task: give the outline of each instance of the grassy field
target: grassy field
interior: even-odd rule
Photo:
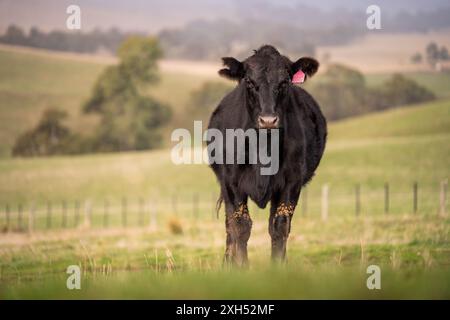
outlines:
[[[16,54],[0,49],[0,117],[5,125],[0,128],[1,151],[0,170],[0,299],[17,298],[366,298],[450,298],[450,218],[439,211],[440,182],[450,176],[450,105],[446,75],[425,75],[421,79],[443,99],[435,102],[408,108],[401,108],[330,124],[327,150],[316,176],[305,193],[295,215],[288,249],[289,261],[286,266],[273,266],[269,264],[270,244],[267,228],[267,211],[250,206],[254,226],[249,244],[250,267],[245,270],[230,270],[221,266],[225,240],[223,212],[217,220],[213,210],[218,191],[212,172],[204,165],[175,166],[170,159],[170,150],[29,159],[11,159],[7,155],[15,136],[37,120],[40,111],[51,103],[65,108],[74,116],[71,125],[85,130],[93,120],[79,116],[79,104],[89,93],[89,88],[105,64],[51,59],[44,55]],[[203,75],[164,73],[160,85],[148,90],[181,110],[192,89],[207,79]],[[74,263],[82,268],[82,291],[71,291],[66,288],[66,267]],[[368,290],[366,269],[369,264],[380,265],[382,272],[382,290]],[[330,187],[328,221],[321,220],[321,188],[325,183]],[[387,181],[390,188],[390,213],[384,213],[384,185]],[[355,187],[361,185],[361,208],[359,216],[355,216]],[[418,181],[418,211],[413,213],[412,185]],[[28,232],[31,206],[34,210],[32,232]],[[127,201],[126,228],[123,219],[123,198]],[[369,82],[377,83],[383,75],[369,76]],[[51,204],[52,224],[48,224],[48,203]],[[80,204],[78,214],[74,203]],[[170,94],[175,87],[178,94]]]
[[[269,262],[270,248],[265,219],[256,218],[249,246],[250,267],[246,270],[230,270],[221,266],[224,240],[223,223],[219,221],[204,221],[195,224],[192,220],[183,220],[183,234],[177,235],[170,232],[164,225],[160,228],[111,229],[102,231],[78,230],[37,234],[31,237],[19,233],[3,240],[0,252],[1,267],[0,298],[210,298],[287,298],[291,299],[308,298],[450,298],[449,270],[450,254],[449,244],[450,219],[434,216],[404,216],[352,218],[332,218],[325,223],[315,218],[295,217],[288,250],[289,261],[286,266],[271,266]],[[82,291],[68,291],[65,286],[67,265],[80,265],[83,274]],[[382,290],[369,291],[366,286],[366,267],[372,264],[380,265],[382,272]]]
[[[224,228],[221,216],[218,220],[214,217],[212,198],[217,190],[212,174],[206,166],[198,165],[182,167],[171,164],[168,151],[34,159],[4,159],[0,161],[1,203],[28,203],[35,200],[38,205],[36,231],[31,234],[20,232],[0,234],[0,298],[324,298],[450,298],[449,216],[439,216],[439,181],[449,177],[449,117],[450,103],[444,101],[411,108],[399,109],[330,125],[330,141],[325,157],[314,181],[308,188],[308,214],[300,208],[294,218],[288,251],[290,258],[287,266],[279,267],[269,265],[270,245],[267,230],[267,214],[251,206],[254,227],[249,245],[250,269],[234,271],[223,268],[221,263],[224,243]],[[68,228],[61,230],[60,209],[53,207],[56,218],[50,230],[46,230],[45,200],[68,201],[76,198],[92,200],[91,228],[82,222],[74,229],[73,210],[69,209]],[[134,205],[140,195],[152,200],[141,221],[138,208],[131,206],[126,229],[121,226],[120,200],[125,194]],[[65,268],[71,264],[80,265],[83,274],[82,291],[68,291],[65,286]],[[371,291],[366,288],[366,266],[376,264],[382,268],[382,291]],[[320,219],[320,188],[324,182],[330,185],[330,218],[325,222]],[[354,217],[354,183],[362,183],[362,211],[360,216]],[[391,212],[383,214],[383,183],[391,181]],[[419,211],[412,215],[411,183],[419,180]],[[102,199],[110,199],[109,228],[102,228]],[[196,215],[192,208],[193,191],[200,196]],[[171,197],[175,193],[179,202],[176,212],[171,204]],[[182,225],[181,235],[173,232],[172,224]],[[384,127],[382,136],[371,125]]]

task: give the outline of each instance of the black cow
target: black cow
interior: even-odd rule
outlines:
[[[221,194],[217,208],[224,200],[226,215],[226,244],[225,261],[240,265],[247,264],[247,242],[250,236],[252,224],[247,205],[249,196],[260,208],[265,208],[268,202],[271,202],[269,225],[272,247],[272,259],[277,260],[284,260],[286,255],[286,244],[290,229],[292,217],[300,195],[301,188],[312,178],[324,152],[327,133],[327,124],[318,104],[306,91],[292,83],[292,79],[301,69],[306,79],[317,72],[319,64],[315,59],[306,57],[292,62],[268,44],[255,51],[253,55],[241,62],[231,57],[222,58],[225,68],[219,71],[220,75],[239,82],[234,90],[224,97],[210,118],[209,129],[213,128],[225,133],[226,129],[272,129],[277,128],[280,133],[279,145],[280,161],[278,173],[271,175],[261,175],[259,164],[222,164],[214,163],[210,165],[220,182]]]

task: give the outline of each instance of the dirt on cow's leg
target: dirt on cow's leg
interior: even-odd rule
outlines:
[[[247,243],[251,233],[252,221],[246,204],[240,204],[236,210],[230,213],[227,213],[226,220],[226,230],[227,234],[225,255],[224,260],[228,265],[246,266],[248,264]]]
[[[286,251],[287,241],[289,236],[292,218],[294,210],[294,206],[283,203],[279,205],[271,208],[271,214],[269,220],[269,233],[271,237],[272,251],[272,261],[286,261]]]

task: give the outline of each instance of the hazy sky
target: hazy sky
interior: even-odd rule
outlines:
[[[181,26],[187,22],[196,19],[214,19],[218,18],[237,19],[258,15],[259,8],[279,8],[281,12],[290,8],[304,5],[322,10],[332,10],[337,7],[343,7],[351,11],[364,11],[369,4],[378,4],[384,12],[391,13],[403,10],[408,11],[426,10],[450,5],[448,0],[374,0],[324,0],[320,1],[298,0],[233,0],[229,1],[209,0],[129,0],[125,1],[101,0],[0,0],[0,29],[4,30],[11,22],[26,28],[36,26],[43,30],[56,29],[65,29],[66,12],[67,5],[76,4],[81,7],[82,15],[82,29],[89,30],[98,27],[104,29],[116,26],[124,30],[154,32],[165,27]]]

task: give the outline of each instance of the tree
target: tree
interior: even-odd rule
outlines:
[[[147,38],[140,36],[131,36],[124,41],[119,48],[117,54],[120,60],[121,74],[126,76],[137,84],[150,84],[155,83],[158,79],[157,66],[157,62],[162,56],[162,51],[156,38]]]
[[[439,50],[437,44],[434,42],[432,42],[428,44],[426,48],[426,55],[427,61],[433,68],[439,59]]]
[[[367,90],[365,86],[365,79],[363,74],[356,70],[342,65],[331,65],[328,69],[314,85],[310,89],[313,95],[318,101],[323,108],[325,114],[330,120],[334,120],[356,115],[366,113],[369,109],[366,103]]]
[[[439,52],[439,59],[442,60],[447,61],[445,60],[450,60],[450,56],[448,50],[445,46],[442,46]]]
[[[10,25],[7,29],[5,35],[1,37],[1,41],[5,43],[17,45],[22,45],[26,44],[26,37],[24,32],[21,28],[14,25]]]
[[[118,50],[120,61],[118,65],[108,67],[99,77],[94,86],[92,94],[83,107],[83,111],[87,113],[95,113],[101,116],[100,125],[97,129],[94,145],[98,151],[115,151],[151,149],[159,145],[161,141],[159,130],[170,118],[171,112],[169,107],[152,98],[140,95],[140,87],[158,82],[157,60],[163,55],[156,39],[135,36],[125,40]]]
[[[421,54],[417,52],[417,53],[414,54],[411,58],[411,62],[415,64],[419,64],[422,63],[423,58]]]

